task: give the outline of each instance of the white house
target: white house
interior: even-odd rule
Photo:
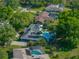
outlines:
[[[64,5],[63,4],[59,4],[55,5],[56,4],[51,4],[46,7],[46,11],[50,11],[57,12],[65,10],[64,9]]]

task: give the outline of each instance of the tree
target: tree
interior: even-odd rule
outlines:
[[[16,33],[14,28],[7,22],[8,21],[3,22],[4,21],[0,22],[0,35],[1,33],[0,38],[0,46],[2,46],[9,45],[13,39],[14,40],[16,37]]]
[[[73,56],[68,59],[79,59],[79,56]]]
[[[20,5],[20,1],[18,0],[7,0],[7,6],[9,6],[14,9],[17,9]]]
[[[41,38],[35,43],[42,46],[45,46],[47,43],[45,39]]]
[[[27,44],[28,48],[30,45],[30,47],[36,45],[34,44],[36,43],[31,40],[29,40]]]
[[[23,12],[22,13],[20,9],[20,11],[15,10],[17,11],[15,13],[14,11],[9,5],[8,7],[4,7],[0,8],[0,20],[4,21],[2,20],[6,21],[7,19],[9,22],[16,30],[17,31],[19,32],[20,31],[30,24],[31,23],[32,23],[34,19],[34,15],[35,14],[31,13],[26,12],[28,13]]]
[[[26,27],[32,22],[33,22],[34,18],[33,20],[33,14],[29,13],[21,12],[19,11],[18,13],[17,11],[9,21],[10,23],[16,30],[17,31],[19,32]]]
[[[75,16],[71,17],[71,14],[69,17],[69,14],[65,14],[67,13],[63,14],[64,16],[63,17],[59,19],[59,24],[58,24],[56,32],[57,36],[56,35],[57,39],[61,39],[58,41],[58,45],[59,43],[60,47],[63,47],[67,49],[67,48],[70,49],[75,47],[76,45],[76,40],[79,39],[79,33],[78,35],[79,31],[79,21]]]
[[[9,6],[7,7],[1,7],[0,10],[0,20],[5,20],[3,21],[10,19],[11,18],[13,13],[13,9]]]

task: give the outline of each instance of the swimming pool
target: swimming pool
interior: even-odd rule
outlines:
[[[51,34],[48,32],[43,32],[43,35],[42,35],[48,42],[51,37]]]
[[[32,56],[39,55],[41,55],[43,53],[39,50],[32,50],[32,53],[31,51]]]

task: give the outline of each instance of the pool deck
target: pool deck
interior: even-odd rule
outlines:
[[[30,52],[26,51],[26,48],[20,48],[18,49],[13,49],[13,58],[11,59],[35,59],[28,53]],[[48,55],[49,54],[42,54],[44,55],[40,55],[39,58],[42,59],[50,59]]]
[[[44,54],[39,57],[41,59],[50,59],[48,55],[49,54]]]

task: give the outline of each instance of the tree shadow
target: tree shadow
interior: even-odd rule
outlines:
[[[76,45],[76,43],[75,43],[70,40],[58,40],[56,44],[57,44],[56,48],[58,49],[56,50],[63,51],[69,51],[75,48],[77,48]]]
[[[8,55],[8,59],[9,59],[13,58],[13,54],[12,50],[8,51],[7,50]]]

